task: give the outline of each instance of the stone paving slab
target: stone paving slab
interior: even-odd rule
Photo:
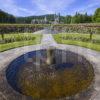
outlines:
[[[56,46],[57,44],[51,34],[43,34],[43,37],[41,41],[41,45],[46,46]]]
[[[96,52],[96,51],[81,47],[77,46],[70,45],[58,44],[53,40],[55,39],[53,39],[51,34],[44,34],[42,39],[41,44],[37,45],[21,47],[19,48],[13,49],[3,52],[0,53],[0,100],[32,100],[32,98],[28,97],[18,93],[19,92],[14,91],[8,83],[6,77],[6,72],[5,72],[8,66],[13,60],[21,55],[22,55],[28,52],[42,49],[46,49],[52,46],[53,47],[57,48],[58,49],[64,50],[71,51],[75,53],[79,54],[83,56],[88,60],[90,61],[94,68],[95,74],[95,85],[94,83],[95,91],[93,93],[92,97],[87,99],[82,99],[84,98],[78,99],[76,100],[100,100],[100,52]],[[67,98],[66,100],[68,100]]]

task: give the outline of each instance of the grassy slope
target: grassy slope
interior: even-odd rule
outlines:
[[[80,38],[80,40],[76,39],[78,40],[64,39],[62,38],[66,37],[70,37],[74,38],[72,37],[76,38],[74,37],[81,38],[79,37],[89,38],[89,34],[77,34],[79,33],[75,34],[71,33],[72,34],[67,34],[61,33],[63,34],[58,34],[54,35],[54,37],[57,42],[57,43],[62,44],[64,44],[75,45],[84,47],[98,51],[100,51],[100,43],[93,43],[89,41],[88,42],[86,41],[83,42],[83,40],[82,42]],[[98,40],[100,40],[100,35],[95,35],[97,34],[93,35],[93,39]]]
[[[9,43],[4,44],[0,44],[0,52],[2,52],[10,49],[24,46],[31,45],[39,44],[41,40],[42,35],[36,34],[38,35],[34,34],[36,35],[30,34],[26,34],[27,35],[35,37],[35,39],[33,40],[21,41]],[[13,35],[15,34],[11,34],[9,35],[5,35],[6,38],[11,38],[13,36],[17,36],[15,37],[19,36],[17,34]],[[24,35],[25,35],[25,34],[21,34],[21,36]],[[1,38],[1,37],[0,36],[0,38]]]

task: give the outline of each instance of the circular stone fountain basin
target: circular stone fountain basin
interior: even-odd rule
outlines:
[[[43,50],[33,51],[25,54],[17,58],[13,61],[11,63],[8,67],[6,71],[6,75],[8,83],[10,84],[13,89],[20,93],[33,98],[34,99],[43,99],[43,100],[63,98],[63,97],[72,96],[87,90],[91,85],[93,81],[94,77],[94,71],[92,66],[84,57],[69,51],[55,49],[53,50]]]

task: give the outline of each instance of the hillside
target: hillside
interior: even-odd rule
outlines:
[[[0,23],[15,23],[16,22],[16,18],[12,15],[5,12],[1,10],[0,11]]]

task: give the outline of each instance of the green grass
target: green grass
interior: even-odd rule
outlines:
[[[20,35],[16,34],[7,34],[6,33],[5,38],[13,38],[11,37],[17,38],[19,36],[20,37],[29,36],[30,38],[30,36],[34,38],[34,39],[25,40],[21,41],[19,41],[8,43],[4,43],[2,44],[1,42],[0,47],[0,52],[1,52],[11,49],[24,46],[32,45],[39,44],[41,40],[42,36],[43,35],[36,34],[38,35],[34,34],[36,35],[29,33],[25,34],[18,34]],[[0,38],[1,38],[1,37],[0,36]]]
[[[15,33],[11,34],[4,34],[4,39],[2,41],[2,36],[0,34],[0,45],[3,41],[3,43],[7,43],[21,41],[30,40],[34,40],[35,38],[35,36],[31,33]]]
[[[71,33],[66,33],[68,34],[61,33],[63,34],[58,34],[54,35],[54,39],[58,42],[56,43],[62,44],[75,45],[85,47],[93,50],[100,51],[100,35],[94,34],[93,37],[92,41],[90,41],[89,37],[90,39],[89,34],[85,34]]]

